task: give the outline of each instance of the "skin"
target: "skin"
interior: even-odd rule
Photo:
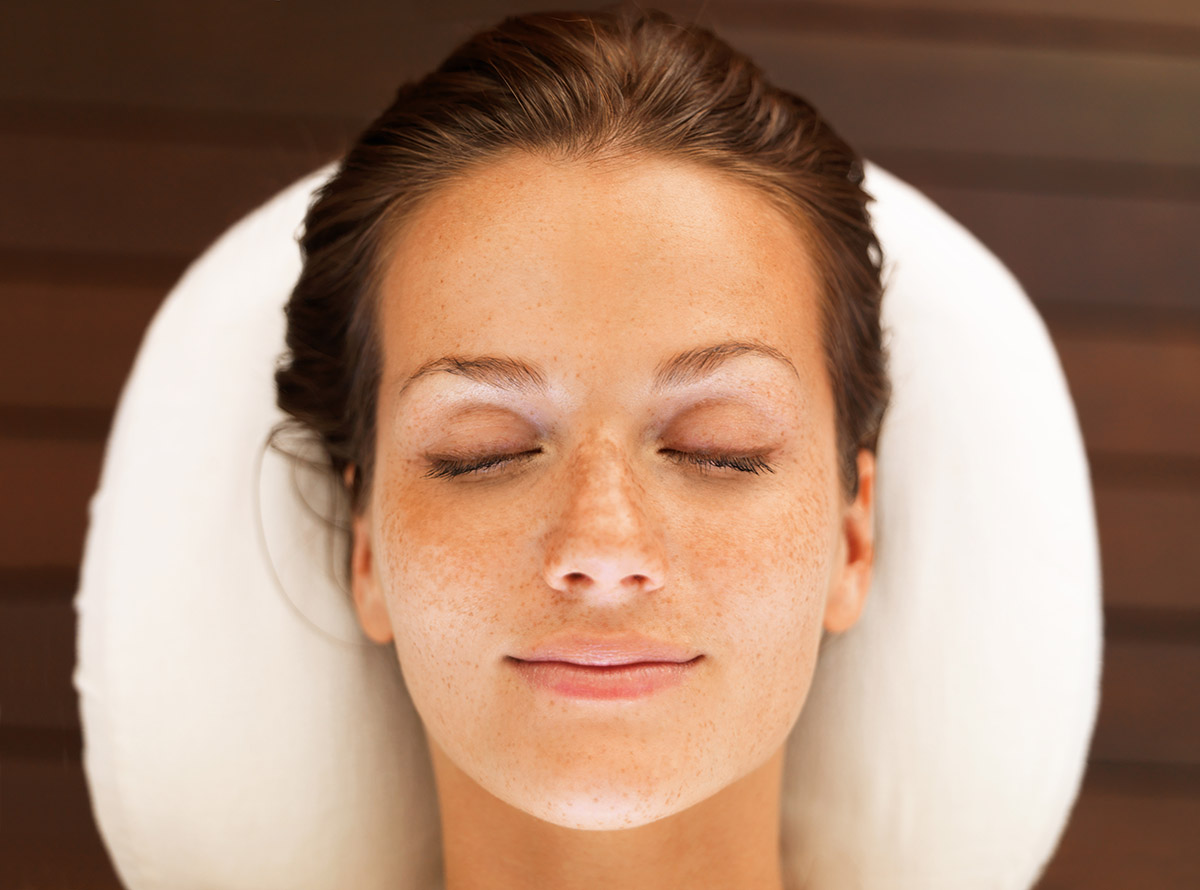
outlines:
[[[429,741],[441,808],[447,888],[782,888],[777,837],[784,744],[808,694],[822,631],[843,632],[858,619],[869,586],[873,553],[873,456],[859,453],[860,492],[847,501],[838,483],[833,400],[818,331],[818,292],[812,259],[798,227],[750,186],[694,162],[649,157],[561,162],[514,152],[444,187],[421,207],[391,246],[379,307],[384,348],[374,486],[353,527],[352,586],[361,626],[376,643],[392,643]],[[559,696],[528,684],[506,658],[567,629],[602,634],[635,631],[703,653],[682,684],[636,700],[597,702]],[[442,370],[407,381],[424,364],[445,355],[518,359],[542,370],[546,392],[516,392]],[[729,341],[764,343],[781,357],[742,352],[686,384],[653,390],[655,371],[679,352]],[[518,453],[527,457],[452,478],[430,477],[431,460]],[[762,456],[774,472],[696,465],[677,458],[677,452]]]

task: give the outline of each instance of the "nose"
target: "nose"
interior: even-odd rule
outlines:
[[[648,513],[646,494],[620,450],[612,443],[594,443],[581,449],[565,470],[560,511],[546,539],[544,574],[552,588],[602,601],[610,601],[661,588],[665,581],[666,561],[661,531]]]

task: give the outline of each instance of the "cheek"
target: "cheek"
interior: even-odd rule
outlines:
[[[695,513],[679,530],[677,564],[686,564],[690,585],[703,598],[706,631],[724,646],[724,661],[732,693],[758,710],[746,716],[749,726],[778,726],[781,719],[789,722],[799,715],[815,666],[834,553],[834,517],[823,479],[815,474],[800,486],[738,514],[736,520],[713,511]]]
[[[400,662],[408,677],[430,664],[445,672],[452,663],[464,670],[481,667],[489,657],[499,657],[504,641],[501,633],[515,611],[525,607],[513,599],[523,591],[536,590],[529,582],[535,579],[522,529],[527,527],[511,506],[487,510],[462,510],[395,480],[381,479],[377,534],[380,580],[387,597]]]

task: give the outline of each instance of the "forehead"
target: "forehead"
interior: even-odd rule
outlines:
[[[767,342],[793,357],[798,366],[820,364],[817,275],[800,230],[758,190],[714,169],[685,161],[649,157],[600,162],[556,161],[513,152],[441,187],[410,216],[385,253],[378,314],[383,331],[385,384],[444,354],[499,353],[556,361],[586,361],[596,367],[639,368],[661,355],[721,340],[748,338]]]

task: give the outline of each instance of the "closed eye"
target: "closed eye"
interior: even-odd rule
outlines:
[[[716,454],[701,452],[686,452],[669,449],[664,449],[660,452],[676,462],[692,464],[698,467],[704,472],[709,472],[713,468],[728,468],[750,473],[775,472],[774,468],[768,463],[762,455],[738,455]]]
[[[423,475],[428,478],[449,478],[469,474],[485,475],[506,464],[523,461],[542,452],[540,449],[517,453],[496,455],[481,458],[460,460],[445,458],[429,458],[430,469]]]

